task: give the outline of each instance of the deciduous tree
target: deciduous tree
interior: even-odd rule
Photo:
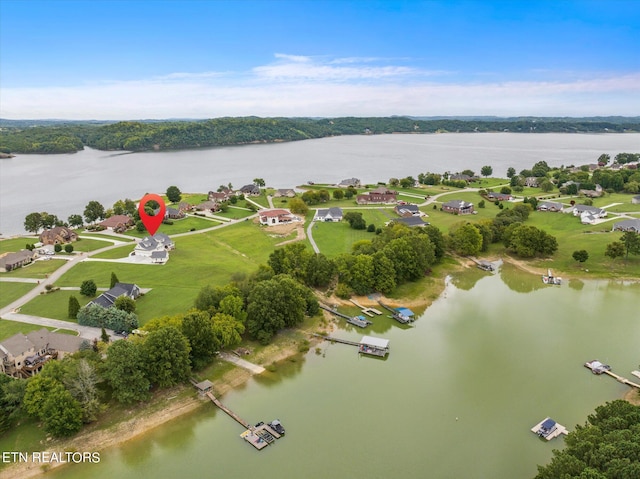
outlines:
[[[96,220],[105,218],[105,210],[103,206],[97,201],[90,201],[86,206],[84,212],[84,217],[87,223],[94,223]]]
[[[68,317],[75,320],[80,309],[80,305],[78,300],[75,295],[71,295],[69,298],[68,305]]]
[[[182,195],[180,189],[176,186],[169,186],[166,191],[166,195],[168,199],[171,203],[177,203],[181,201],[182,197]]]
[[[95,281],[91,279],[90,280],[86,280],[82,282],[80,289],[80,294],[90,297],[95,296],[97,291],[97,287]]]
[[[109,346],[104,366],[103,374],[105,378],[109,383],[113,391],[113,395],[120,403],[129,404],[135,402],[147,400],[149,396],[150,383],[146,375],[141,344],[131,341],[117,341]]]
[[[26,231],[36,234],[42,226],[42,218],[41,214],[37,212],[29,213],[25,218],[24,223],[24,227]]]
[[[190,349],[189,341],[180,331],[172,327],[166,327],[149,333],[142,346],[142,350],[147,372],[147,376],[152,384],[162,388],[166,388],[188,380],[190,373],[190,363],[189,359]]]
[[[491,166],[487,165],[481,168],[481,172],[482,176],[488,177],[489,176],[493,173],[493,170]]]
[[[605,252],[605,256],[609,257],[613,260],[619,257],[623,257],[625,254],[625,246],[621,241],[616,241],[611,243],[607,244]]]
[[[572,256],[574,260],[579,262],[582,263],[586,261],[589,257],[589,255],[587,251],[583,249],[584,250],[577,250],[573,252]]]

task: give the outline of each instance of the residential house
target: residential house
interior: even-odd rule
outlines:
[[[617,222],[613,225],[612,231],[624,231],[622,232],[632,231],[636,233],[640,233],[640,219],[629,219]]]
[[[449,176],[449,180],[465,181],[468,182],[475,181],[474,177],[471,176],[466,174],[454,174]]]
[[[402,217],[421,216],[421,213],[417,205],[413,204],[405,204],[403,205],[397,205],[394,209],[395,212]]]
[[[607,211],[596,207],[585,205],[575,205],[573,209],[573,216],[579,216],[582,224],[595,224],[599,218],[603,218],[607,216]]]
[[[356,200],[357,204],[382,204],[397,203],[397,191],[391,190],[383,186],[372,190],[365,194],[357,195]]]
[[[635,195],[637,196],[632,197],[631,202],[633,204],[640,204],[640,195]]]
[[[165,233],[156,233],[155,235],[145,237],[138,243],[131,254],[133,256],[139,256],[145,258],[149,258],[149,262],[163,264],[167,262],[169,258],[168,251],[175,249],[175,244]]]
[[[204,202],[199,204],[194,207],[198,211],[212,212],[213,213],[219,210],[220,208],[219,204],[217,202],[213,201],[206,201]]]
[[[395,219],[392,221],[404,224],[410,227],[426,226],[430,224],[424,221],[421,217],[417,216],[406,216],[408,217],[403,217]]]
[[[514,198],[511,194],[503,193],[492,192],[488,192],[486,197],[490,200],[495,201],[510,201],[514,199]]]
[[[19,333],[5,340],[0,343],[0,369],[3,373],[16,378],[28,378],[40,372],[45,363],[55,358],[62,359],[65,355],[77,352],[80,348],[84,340],[76,336],[50,332],[46,328],[26,334]]]
[[[77,240],[78,236],[76,232],[69,228],[64,226],[58,226],[51,229],[43,231],[40,235],[38,240],[43,244],[60,244],[72,242]]]
[[[343,179],[337,186],[341,188],[346,188],[350,187],[357,188],[361,186],[361,184],[360,179],[356,178],[349,178],[347,179]]]
[[[14,270],[32,262],[37,255],[35,252],[31,251],[25,249],[18,252],[11,252],[6,254],[0,258],[0,272],[8,272]]]
[[[239,191],[244,195],[253,196],[258,196],[262,193],[260,189],[257,185],[253,184],[249,184],[251,185],[246,185],[242,187]]]
[[[314,221],[333,222],[340,222],[343,217],[343,212],[341,208],[337,207],[333,207],[326,209],[318,209],[314,217]]]
[[[579,194],[592,198],[599,197],[603,194],[603,190],[601,186],[602,185],[596,184],[595,189],[596,190],[591,190],[581,189],[579,190]]]
[[[539,178],[537,177],[526,177],[525,180],[525,186],[530,187],[539,187]]]
[[[294,189],[279,189],[274,192],[273,196],[276,197],[285,197],[292,198],[296,196],[296,193]]]
[[[165,211],[165,219],[181,219],[185,218],[186,215],[184,211],[171,207],[167,207]]]
[[[214,191],[209,191],[208,196],[208,200],[214,202],[218,203],[228,201],[234,194],[232,191],[228,189],[218,192]]]
[[[552,202],[545,202],[538,203],[537,210],[540,211],[558,212],[563,210],[564,206],[562,203]]]
[[[473,203],[469,203],[462,200],[450,200],[442,205],[442,210],[449,213],[461,215],[464,214],[470,214],[474,213]]]
[[[178,207],[179,211],[186,213],[187,212],[192,210],[194,206],[186,202],[180,202]]]
[[[134,221],[130,216],[126,215],[113,215],[98,224],[104,228],[112,231],[120,233],[128,229],[134,225]]]
[[[140,289],[136,284],[124,283],[116,283],[114,287],[103,293],[95,299],[87,304],[95,304],[104,308],[112,307],[115,303],[116,299],[122,296],[125,296],[135,300],[140,296]]]
[[[266,209],[259,211],[259,219],[260,223],[264,225],[271,226],[290,223],[298,218],[291,214],[291,212],[285,209]]]

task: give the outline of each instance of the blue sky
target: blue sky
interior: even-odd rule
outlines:
[[[559,116],[640,115],[640,0],[566,1],[357,1],[297,0],[65,1],[0,0],[0,117],[8,118],[125,119],[164,118],[205,118],[225,116],[325,116],[440,115]]]

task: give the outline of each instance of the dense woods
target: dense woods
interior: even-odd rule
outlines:
[[[97,124],[93,122],[37,122],[0,120],[0,153],[66,153],[80,150],[85,146],[102,150],[116,150],[139,151],[157,149],[181,149],[265,142],[289,141],[345,135],[405,133],[466,132],[492,132],[501,131],[542,133],[547,132],[615,132],[640,131],[640,122],[637,118],[625,119],[558,119],[554,118],[538,119],[530,118],[465,120],[451,119],[433,119],[423,120],[404,117],[359,118],[351,117],[329,119],[244,117],[240,118],[221,118],[197,121],[126,121],[108,124]]]

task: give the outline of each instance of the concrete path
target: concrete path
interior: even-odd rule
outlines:
[[[264,372],[265,368],[240,358],[234,355],[229,353],[221,352],[219,355],[220,359],[234,364],[255,374],[260,374]]]
[[[311,221],[307,229],[307,237],[313,249],[316,254],[320,253],[320,251],[312,235],[312,230],[315,223],[314,221]]]
[[[78,332],[80,337],[85,339],[92,340],[96,338],[100,340],[101,334],[101,328],[97,328],[88,326],[81,326],[74,322],[70,322],[36,316],[26,315],[13,312],[2,315],[4,319],[47,327],[52,327],[60,329],[73,330]],[[112,330],[106,330],[110,337],[118,338]]]
[[[40,282],[40,279],[30,278],[8,277],[0,277],[0,282],[7,282],[28,283],[32,283],[36,284]]]

